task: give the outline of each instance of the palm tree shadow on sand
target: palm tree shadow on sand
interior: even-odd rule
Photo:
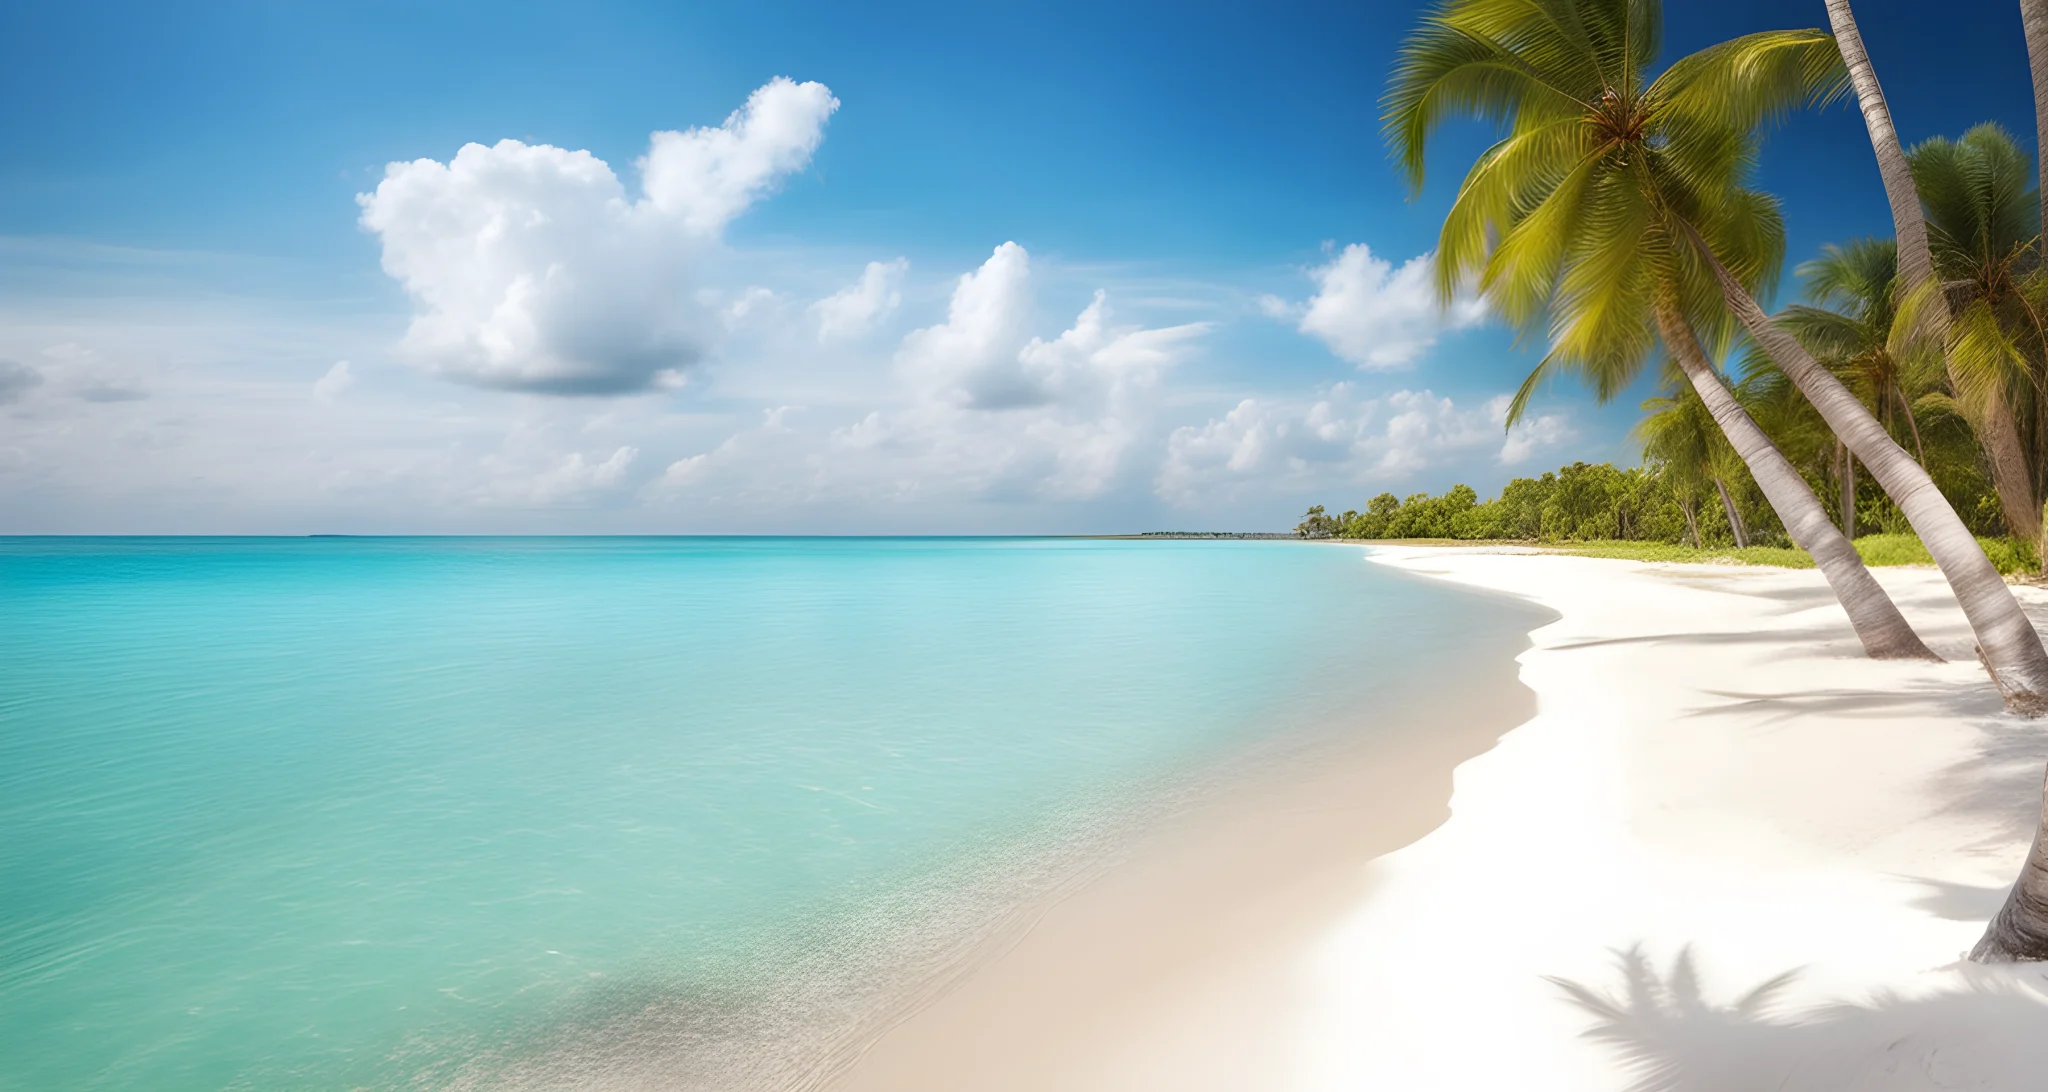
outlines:
[[[2039,964],[1997,967],[1963,964],[1943,971],[1943,985],[1920,995],[1878,994],[1864,1001],[1793,1010],[1782,998],[1801,973],[1795,968],[1766,980],[1726,1004],[1708,1000],[1690,948],[1680,951],[1667,974],[1660,974],[1638,947],[1617,953],[1622,987],[1615,993],[1552,977],[1567,1001],[1594,1017],[1586,1036],[1614,1050],[1630,1078],[1627,1092],[1818,1092],[2048,1088],[2048,975]]]

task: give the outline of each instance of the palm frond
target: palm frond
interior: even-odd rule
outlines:
[[[1439,296],[1446,301],[1484,269],[1493,241],[1506,233],[1519,212],[1544,201],[1598,150],[1591,133],[1575,118],[1551,122],[1507,137],[1486,151],[1468,174],[1445,219],[1438,243],[1435,271]]]
[[[1674,62],[1649,88],[1659,123],[1678,133],[1718,130],[1746,133],[1779,120],[1795,110],[1825,106],[1847,93],[1848,79],[1836,41],[1826,30],[1804,29],[1753,33],[1704,49]]]
[[[1453,0],[1425,18],[1423,26],[1403,44],[1381,104],[1384,136],[1412,190],[1419,190],[1425,175],[1426,143],[1437,127],[1448,117],[1465,117],[1483,121],[1505,122],[1533,116],[1547,120],[1578,115],[1586,106],[1575,90],[1550,82],[1533,63],[1493,41],[1454,24],[1453,15],[1467,5]]]

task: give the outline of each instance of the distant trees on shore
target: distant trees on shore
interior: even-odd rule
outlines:
[[[1656,466],[1620,469],[1612,465],[1577,462],[1536,478],[1518,478],[1508,483],[1497,497],[1482,501],[1472,487],[1460,483],[1441,495],[1414,493],[1403,499],[1385,491],[1369,500],[1364,509],[1331,514],[1321,505],[1311,508],[1294,531],[1302,538],[1514,540],[1569,541],[1616,540],[1660,542],[1699,546],[1736,544],[1722,504],[1702,504],[1699,492],[1678,489],[1675,476]],[[1748,495],[1733,499],[1753,543],[1784,546],[1789,542],[1769,506]]]

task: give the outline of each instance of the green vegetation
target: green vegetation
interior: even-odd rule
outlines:
[[[1582,556],[1654,562],[1767,566],[1787,568],[1813,568],[1812,557],[1803,551],[1792,547],[1762,546],[1702,548],[1675,544],[1619,541],[1594,541],[1557,546],[1557,551]]]
[[[1403,500],[1385,492],[1371,499],[1363,510],[1331,515],[1320,506],[1311,509],[1295,532],[1303,538],[1513,540],[1555,542],[1615,540],[1703,545],[1734,541],[1723,507],[1702,505],[1691,515],[1671,476],[1654,467],[1618,469],[1610,464],[1575,463],[1550,474],[1510,481],[1498,497],[1481,502],[1472,488],[1459,484],[1440,496],[1416,493]],[[1751,541],[1789,545],[1768,506],[1744,491],[1731,499],[1749,528]]]
[[[1671,473],[1667,464],[1620,470],[1610,464],[1575,463],[1537,478],[1512,480],[1497,498],[1482,501],[1471,487],[1460,484],[1441,495],[1418,493],[1403,499],[1381,492],[1364,508],[1331,515],[1322,505],[1310,509],[1294,533],[1312,539],[1532,542],[1580,555],[1650,561],[1744,564],[1812,568],[1813,558],[1790,543],[1769,506],[1742,480],[1730,493],[1726,504],[1699,504],[1688,517],[1686,504],[1693,478]],[[1877,531],[1852,540],[1858,556],[1869,566],[1932,565],[1934,559],[1910,529]],[[2034,573],[2041,568],[2033,544],[2021,539],[1980,535],[1977,541],[2002,574]],[[1861,505],[1866,526],[1903,528],[1904,521],[1874,491]],[[1738,546],[1734,531],[1746,523],[1750,544]],[[1988,497],[1977,509],[1994,517],[1996,497]],[[1726,515],[1733,511],[1739,522],[1732,527]]]
[[[1621,541],[1592,541],[1556,545],[1556,551],[1583,556],[1656,562],[1748,565],[1793,568],[1812,568],[1812,557],[1797,548],[1768,546],[1702,548],[1675,544]],[[1865,536],[1853,541],[1858,553],[1868,566],[1933,565],[1933,559],[1915,535],[1882,533]],[[2003,574],[2012,575],[2029,573],[2038,567],[2026,545],[2007,539],[1979,539],[1980,543]]]

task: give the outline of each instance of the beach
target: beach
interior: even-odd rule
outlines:
[[[2019,868],[2037,813],[2048,726],[2004,716],[1954,601],[1933,569],[1877,569],[1878,577],[1944,664],[1865,660],[1840,610],[1816,571],[1648,564],[1495,550],[1373,547],[1361,562],[1528,600],[1558,616],[1531,634],[1515,680],[1477,675],[1445,699],[1462,737],[1376,785],[1368,767],[1388,752],[1328,753],[1294,782],[1251,783],[1158,835],[878,1039],[829,1087],[867,1089],[1901,1089],[2038,1087],[2048,1062],[2048,977],[2040,966],[1980,967],[1962,961]],[[1533,695],[1534,715],[1502,733],[1485,721],[1512,711],[1519,687]],[[2048,614],[2048,595],[2020,588],[2037,623]],[[1428,772],[1431,760],[1458,763],[1449,777]]]

